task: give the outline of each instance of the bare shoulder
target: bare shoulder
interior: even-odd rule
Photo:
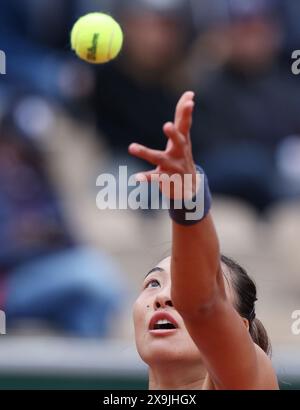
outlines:
[[[268,390],[278,390],[279,388],[278,382],[275,370],[273,366],[272,362],[270,358],[259,346],[255,344],[255,346],[257,357],[259,372],[259,376],[258,385],[257,389]]]

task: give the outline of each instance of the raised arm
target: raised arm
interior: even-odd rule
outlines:
[[[234,308],[232,299],[225,290],[224,276],[222,270],[220,253],[218,240],[211,216],[209,212],[202,220],[190,225],[182,224],[172,221],[171,295],[174,306],[183,318],[188,331],[201,352],[203,360],[212,381],[217,389],[243,389],[276,388],[276,380],[269,359],[253,342],[248,331],[247,322],[241,318]],[[139,174],[138,179],[142,180],[146,178],[150,180],[151,176],[163,173],[169,174],[192,175],[193,184],[184,191],[184,195],[191,197],[196,194],[198,188],[190,138],[190,130],[192,123],[192,115],[194,104],[192,92],[187,92],[182,96],[177,105],[174,123],[167,123],[164,127],[164,132],[168,139],[166,150],[162,151],[153,150],[137,144],[132,144],[129,148],[130,153],[156,165],[156,170]]]

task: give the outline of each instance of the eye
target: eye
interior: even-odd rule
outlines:
[[[145,290],[147,288],[153,288],[161,286],[159,285],[161,284],[157,281],[159,280],[153,279],[149,281],[148,281],[145,286]]]

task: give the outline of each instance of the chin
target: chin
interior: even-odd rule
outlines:
[[[175,341],[167,340],[155,340],[145,346],[145,343],[142,348],[138,350],[140,356],[145,363],[150,366],[165,363],[175,363],[181,361],[186,361],[191,360],[191,350],[186,348],[181,348]],[[195,360],[195,358],[192,359]]]

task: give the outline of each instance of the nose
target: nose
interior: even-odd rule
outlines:
[[[162,289],[156,296],[154,302],[154,306],[155,310],[159,309],[160,308],[164,308],[168,306],[173,308],[173,304],[170,295],[171,294],[164,289]]]

